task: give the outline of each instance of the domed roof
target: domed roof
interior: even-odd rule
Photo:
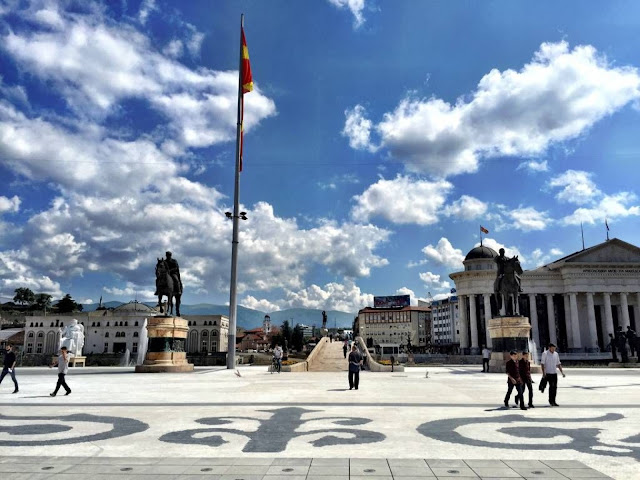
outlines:
[[[118,311],[122,312],[123,311],[130,312],[134,311],[141,312],[152,312],[153,309],[141,302],[132,301],[132,302],[127,303],[114,308],[114,311]]]
[[[498,256],[497,252],[490,248],[485,246],[478,246],[469,251],[464,260],[487,259],[492,259]]]

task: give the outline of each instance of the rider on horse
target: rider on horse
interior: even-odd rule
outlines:
[[[496,278],[494,282],[494,291],[497,295],[500,291],[501,283],[504,276],[504,267],[507,262],[509,258],[505,256],[505,252],[504,248],[499,248],[499,256],[494,259],[497,265],[497,274]],[[522,293],[521,282],[521,278],[515,271],[513,274],[516,280],[518,287],[518,291]]]
[[[175,294],[182,294],[183,290],[183,286],[181,281],[179,267],[178,262],[172,258],[172,252],[168,251],[165,253],[166,257],[165,263],[167,266],[168,272],[172,279],[173,279]],[[154,292],[154,295],[158,295],[158,291],[156,286],[156,292]]]

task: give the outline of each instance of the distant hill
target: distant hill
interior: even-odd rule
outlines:
[[[265,315],[269,315],[273,325],[280,326],[286,319],[293,325],[298,323],[322,327],[322,310],[297,308],[278,311],[269,313],[238,306],[237,315],[237,323],[239,327],[250,329],[262,326]],[[228,315],[229,309],[227,305],[219,305],[203,303],[193,305],[181,304],[181,315]],[[339,328],[351,328],[355,314],[330,310],[332,311],[327,311],[328,327],[333,328],[335,324]],[[125,302],[110,301],[102,303],[104,307],[113,308],[120,306]],[[83,305],[83,311],[96,311],[98,304]],[[155,306],[154,302],[144,303],[149,306]]]

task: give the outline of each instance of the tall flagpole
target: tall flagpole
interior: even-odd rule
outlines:
[[[242,122],[241,122],[243,93],[242,87],[243,65],[243,53],[242,34],[240,35],[239,62],[238,99],[237,112],[237,135],[236,144],[234,198],[232,246],[231,269],[228,341],[227,364],[227,369],[235,369],[236,326],[237,306],[237,267],[238,245],[239,213],[240,164],[240,149]],[[241,33],[243,28],[244,14],[241,14]]]

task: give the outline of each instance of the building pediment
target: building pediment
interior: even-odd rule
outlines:
[[[548,265],[551,268],[557,268],[567,264],[636,264],[640,265],[640,248],[625,242],[618,239],[614,239],[575,253]]]

